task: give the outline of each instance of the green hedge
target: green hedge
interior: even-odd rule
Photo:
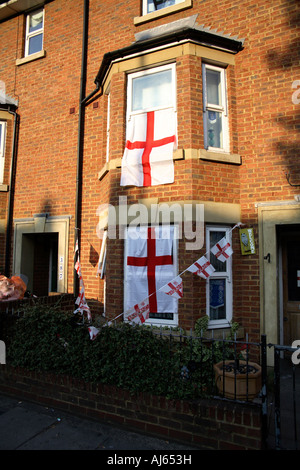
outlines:
[[[121,322],[115,326],[102,326],[95,340],[91,341],[87,326],[78,326],[73,312],[68,313],[55,306],[38,304],[26,308],[23,316],[18,319],[12,332],[12,337],[7,350],[7,363],[16,366],[21,366],[30,370],[46,371],[78,377],[88,382],[96,382],[105,383],[128,389],[133,393],[147,392],[172,398],[196,398],[210,393],[210,386],[214,386],[212,365],[224,352],[215,344],[213,359],[210,347],[204,345],[194,338],[191,344],[188,340],[183,344],[168,335],[164,337],[156,334],[149,328],[132,326]]]
[[[181,398],[194,397],[198,395],[198,390],[194,383],[182,377],[182,367],[188,360],[189,348],[180,348],[176,342],[164,339],[154,334],[150,329],[141,327],[134,327],[128,324],[121,323],[116,326],[102,327],[99,334],[94,341],[90,340],[89,333],[86,326],[77,326],[73,313],[66,313],[58,307],[41,305],[35,305],[27,308],[21,318],[17,320],[7,352],[7,362],[14,366],[21,366],[30,370],[49,371],[81,378],[88,382],[98,382],[112,384],[129,390],[133,393],[148,392],[175,398]]]

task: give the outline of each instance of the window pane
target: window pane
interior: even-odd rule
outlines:
[[[34,36],[29,39],[29,44],[28,53],[29,55],[40,51],[42,50],[43,36],[43,34],[39,34],[35,36]]]
[[[222,114],[221,112],[211,111],[207,111],[207,143],[209,147],[222,148],[223,148],[222,125]]]
[[[226,319],[226,285],[225,287],[226,279],[209,279],[210,311],[210,319],[215,320]]]
[[[207,97],[207,103],[209,104],[218,105],[222,105],[221,90],[221,73],[218,71],[207,69],[206,70],[206,75]]]
[[[148,13],[170,6],[180,3],[181,3],[185,0],[147,0],[147,13]]]
[[[34,13],[29,16],[29,33],[30,33],[42,28],[43,26],[43,11],[39,11],[39,12]]]
[[[138,77],[132,80],[132,111],[144,110],[150,108],[168,106],[172,106],[173,102],[172,91],[172,71],[170,70],[163,71]]]
[[[226,260],[225,262],[219,261],[211,251],[210,254],[210,261],[214,268],[215,268],[216,272],[225,272],[226,270]],[[226,233],[225,231],[210,231],[210,249],[224,237],[225,237]]]

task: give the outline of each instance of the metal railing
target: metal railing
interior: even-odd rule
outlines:
[[[278,450],[299,450],[298,433],[300,418],[300,365],[293,362],[292,354],[296,349],[288,346],[275,345],[271,344],[267,346],[274,349],[274,374],[273,389],[269,396],[269,401],[272,405],[270,416],[270,424],[273,427],[269,433],[268,439],[270,446]]]

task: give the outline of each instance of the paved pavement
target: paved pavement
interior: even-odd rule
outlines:
[[[196,450],[194,447],[133,432],[96,421],[81,418],[50,408],[0,395],[0,450],[120,450],[139,451],[143,450],[154,451],[179,451]]]

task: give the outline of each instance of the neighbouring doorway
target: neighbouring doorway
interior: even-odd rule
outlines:
[[[39,297],[48,295],[57,292],[58,282],[58,233],[39,233],[37,234],[23,234],[23,255],[21,265],[21,270],[28,278],[28,289],[35,295]]]

